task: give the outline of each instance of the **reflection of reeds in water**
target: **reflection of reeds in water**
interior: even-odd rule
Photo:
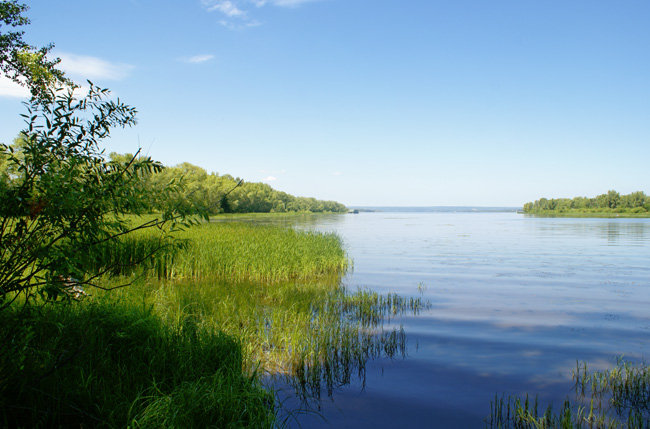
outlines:
[[[322,388],[331,396],[336,387],[347,384],[356,376],[364,382],[366,364],[369,359],[381,357],[406,357],[406,335],[401,327],[383,329],[383,322],[401,314],[416,313],[426,305],[419,299],[407,299],[394,295],[381,295],[365,290],[349,293],[343,287],[327,282],[299,283],[279,283],[271,286],[261,283],[199,282],[173,282],[139,283],[133,287],[112,293],[128,301],[147,303],[169,323],[179,323],[186,319],[212,330],[218,330],[239,339],[243,348],[244,362],[249,371],[257,371],[281,378],[295,387],[298,394],[304,400],[320,398]]]
[[[495,396],[495,400],[491,404],[491,412],[486,422],[487,427],[494,428],[650,428],[650,370],[646,364],[635,366],[620,359],[613,369],[589,372],[586,363],[578,364],[573,372],[576,394],[575,401],[565,400],[560,410],[555,413],[550,405],[540,414],[537,398],[532,405],[527,395],[523,401],[518,397]]]
[[[383,329],[383,322],[405,313],[417,313],[424,305],[419,298],[403,298],[395,294],[381,295],[365,289],[350,293],[341,285],[341,276],[350,265],[339,237],[333,234],[294,230],[283,227],[228,223],[198,225],[184,231],[174,233],[171,241],[161,242],[154,231],[138,232],[125,239],[117,246],[105,249],[98,261],[121,261],[115,273],[121,276],[110,281],[124,284],[136,272],[143,274],[143,281],[139,281],[132,287],[113,292],[122,300],[147,303],[172,324],[188,319],[199,325],[231,335],[241,341],[245,365],[250,372],[257,371],[281,377],[293,385],[302,399],[319,398],[323,388],[330,396],[336,387],[349,383],[356,376],[364,380],[366,361],[379,357],[402,357],[406,355],[406,336],[402,328]],[[152,257],[146,258],[161,243],[164,248]],[[128,263],[146,259],[136,269]]]
[[[365,371],[368,360],[380,357],[406,357],[406,334],[402,328],[383,329],[382,322],[393,316],[407,313],[417,313],[424,305],[419,298],[405,299],[393,294],[385,296],[366,290],[361,290],[351,294],[341,290],[330,296],[319,305],[314,306],[309,336],[306,342],[302,344],[299,353],[293,353],[288,381],[293,382],[302,399],[319,398],[324,387],[329,397],[333,394],[334,388],[350,383],[355,373],[365,386]]]

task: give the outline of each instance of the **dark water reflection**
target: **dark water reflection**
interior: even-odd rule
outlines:
[[[421,288],[433,307],[419,316],[401,320],[409,342],[407,359],[373,361],[367,366],[365,391],[358,383],[343,388],[322,403],[322,417],[309,414],[298,416],[291,426],[320,427],[482,427],[495,393],[518,394],[524,392],[538,393],[542,402],[559,402],[572,394],[571,372],[577,360],[585,361],[594,369],[610,367],[621,354],[631,360],[648,359],[650,348],[650,219],[593,219],[537,218],[508,213],[366,213],[290,220],[297,227],[339,232],[354,260],[354,270],[344,281],[351,287],[368,287],[379,292],[392,292],[419,297]]]

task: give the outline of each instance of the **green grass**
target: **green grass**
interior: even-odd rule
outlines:
[[[129,303],[88,302],[8,310],[0,313],[0,334],[3,346],[0,356],[0,425],[6,427],[81,427],[213,427],[270,426],[274,419],[271,395],[262,389],[256,379],[242,372],[242,357],[240,343],[231,337],[185,318],[174,323],[165,322],[149,307]]]
[[[650,428],[650,369],[645,363],[633,365],[620,359],[616,366],[608,370],[590,371],[585,363],[578,363],[573,373],[575,396],[573,401],[566,399],[559,410],[555,412],[550,405],[544,409],[540,409],[537,399],[532,402],[528,398],[497,396],[491,404],[491,412],[486,422],[486,427],[497,428],[529,428],[533,429],[548,428]]]
[[[330,281],[316,282],[289,282],[270,284],[256,282],[236,283],[221,281],[146,281],[112,293],[104,299],[117,299],[124,302],[145,302],[167,323],[174,324],[179,320],[192,320],[200,326],[222,332],[239,339],[243,347],[244,367],[248,373],[255,371],[281,377],[295,386],[298,394],[304,398],[320,397],[322,389],[331,395],[336,386],[349,383],[353,375],[362,375],[368,360],[380,356],[397,357],[406,355],[406,336],[401,328],[383,330],[381,324],[387,317],[419,311],[424,305],[419,299],[405,300],[393,295],[383,296],[367,291],[348,292]]]
[[[383,329],[383,321],[407,312],[416,313],[425,305],[418,299],[403,299],[396,295],[382,296],[364,289],[351,293],[341,286],[341,275],[351,266],[337,235],[233,222],[199,224],[165,239],[158,230],[139,231],[123,238],[118,244],[87,255],[89,271],[112,265],[112,274],[103,276],[97,285],[108,289],[127,284],[131,286],[110,291],[87,289],[91,296],[80,301],[38,307],[32,303],[20,311],[18,305],[1,314],[4,347],[0,361],[0,426],[48,427],[55,426],[150,427],[271,427],[278,419],[273,394],[260,388],[260,375],[279,377],[292,384],[303,400],[317,399],[356,377],[363,379],[367,360],[382,356],[393,358],[406,356],[406,335],[401,328]]]
[[[100,249],[94,260],[114,263],[113,274],[131,274],[144,268],[149,271],[147,275],[162,279],[222,280],[234,282],[251,281],[269,283],[297,280],[309,280],[340,275],[346,271],[350,263],[344,251],[339,237],[333,234],[314,232],[299,232],[289,228],[277,226],[258,226],[239,222],[229,223],[203,223],[173,234],[173,240],[163,240],[162,234],[155,230],[143,230],[127,235],[117,243]],[[162,247],[153,257],[149,257],[158,247]]]
[[[145,302],[171,324],[186,317],[240,339],[244,349],[244,360],[248,371],[258,368],[262,372],[286,377],[303,397],[319,397],[322,389],[331,394],[336,385],[348,383],[353,372],[362,375],[367,359],[384,355],[392,357],[405,355],[405,334],[400,328],[382,332],[381,322],[387,317],[407,311],[416,313],[424,304],[418,299],[405,300],[395,295],[382,296],[368,291],[350,293],[340,286],[340,277],[351,265],[338,236],[310,231],[297,231],[284,227],[236,222],[202,224],[174,235],[174,241],[159,254],[141,266],[148,267],[143,280],[124,290],[113,292],[110,298],[126,301]],[[158,244],[152,230],[133,235],[107,257],[119,260],[139,260]],[[110,286],[129,282],[134,274],[127,269],[120,272],[123,276],[110,280]]]

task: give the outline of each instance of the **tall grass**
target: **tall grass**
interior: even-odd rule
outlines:
[[[244,366],[249,373],[253,371],[281,377],[295,386],[298,394],[305,399],[320,397],[323,389],[330,395],[336,387],[350,382],[353,376],[364,377],[366,361],[380,356],[401,357],[406,356],[406,337],[402,328],[382,329],[381,324],[386,317],[409,312],[416,312],[425,305],[419,299],[403,300],[392,295],[384,296],[365,290],[350,293],[344,288],[333,284],[329,282],[290,282],[270,284],[252,282],[242,283],[198,281],[143,282],[111,294],[109,298],[129,302],[145,302],[165,321],[173,325],[180,320],[192,320],[200,326],[220,331],[240,339],[243,348]]]
[[[330,395],[336,386],[350,382],[353,372],[363,378],[365,363],[371,358],[381,356],[404,356],[406,352],[406,338],[401,328],[383,332],[380,323],[387,317],[409,311],[418,311],[424,303],[417,299],[405,300],[396,295],[381,296],[369,291],[348,292],[340,284],[341,275],[352,265],[344,252],[341,239],[337,235],[308,231],[297,231],[286,227],[239,222],[205,223],[174,234],[174,241],[164,243],[150,231],[134,234],[101,257],[121,261],[139,261],[153,249],[163,244],[163,251],[138,266],[148,269],[143,275],[149,279],[112,295],[112,299],[147,302],[170,324],[186,317],[241,339],[248,371],[258,368],[265,373],[284,376],[295,386],[302,397],[319,397],[323,388]],[[124,265],[122,276],[134,272]],[[128,281],[118,277],[112,283]]]
[[[345,254],[340,238],[334,234],[314,232],[299,232],[289,228],[277,226],[259,226],[243,223],[203,223],[173,234],[171,240],[165,240],[158,230],[143,230],[126,236],[114,245],[102,247],[94,257],[94,261],[114,266],[113,273],[126,275],[142,269],[150,270],[148,275],[163,279],[221,280],[237,282],[251,281],[273,283],[294,280],[312,280],[319,277],[337,275],[345,272],[350,263]]]
[[[242,372],[242,356],[240,343],[232,337],[186,319],[171,323],[164,322],[150,307],[105,301],[8,310],[0,313],[0,336],[3,345],[0,354],[0,427],[211,427],[271,426],[274,419],[271,396],[261,388],[256,379]]]
[[[83,301],[41,308],[26,306],[26,314],[14,309],[3,314],[2,336],[8,346],[0,357],[0,425],[10,426],[201,427],[271,427],[277,419],[272,395],[260,388],[260,374],[279,377],[295,386],[297,394],[305,400],[315,399],[356,377],[364,380],[367,360],[381,356],[393,358],[406,356],[406,336],[402,328],[383,329],[383,320],[409,312],[417,312],[425,305],[418,299],[403,299],[395,295],[382,296],[364,289],[351,293],[341,286],[341,275],[351,265],[336,235],[240,223],[200,224],[166,238],[157,230],[139,231],[87,255],[89,271],[113,267],[109,275],[102,276],[100,286],[107,289],[130,283],[130,287],[109,291],[92,289]]]
[[[536,398],[532,404],[528,398],[497,396],[491,404],[491,412],[485,424],[493,428],[624,428],[650,428],[650,370],[646,364],[634,365],[619,359],[616,366],[611,369],[599,371],[590,371],[585,363],[578,363],[573,373],[575,396],[573,401],[565,400],[560,409],[555,413],[550,405],[541,412]]]

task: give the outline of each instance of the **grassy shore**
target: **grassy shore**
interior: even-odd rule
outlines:
[[[3,426],[41,427],[64,426],[143,427],[272,427],[283,419],[275,404],[273,394],[260,385],[261,374],[281,377],[295,386],[297,394],[306,399],[332,393],[334,388],[364,374],[366,360],[379,356],[404,356],[406,340],[402,329],[381,330],[382,320],[407,311],[416,312],[424,305],[418,300],[406,300],[394,295],[383,296],[367,291],[345,291],[339,280],[350,264],[337,235],[297,231],[287,228],[228,222],[203,224],[173,234],[172,240],[163,239],[155,229],[135,233],[89,257],[89,270],[117,262],[110,276],[103,276],[100,286],[108,288],[131,285],[108,292],[97,289],[87,290],[92,295],[79,302],[39,305],[15,306],[1,314],[0,336],[4,345],[0,359],[0,421]]]

